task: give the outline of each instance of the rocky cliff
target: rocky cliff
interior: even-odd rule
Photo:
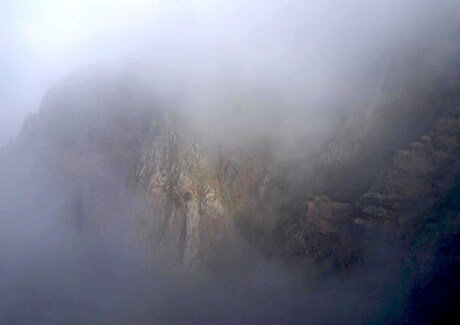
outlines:
[[[67,210],[77,228],[100,232],[110,226],[107,215],[134,221],[143,243],[156,255],[169,263],[191,267],[222,263],[227,252],[239,242],[247,241],[269,255],[298,255],[331,262],[337,266],[353,264],[360,259],[364,244],[359,242],[357,233],[368,225],[399,232],[402,238],[413,238],[427,226],[428,219],[419,216],[433,209],[454,184],[458,176],[457,155],[458,129],[457,112],[458,82],[455,73],[442,71],[437,74],[408,69],[395,76],[387,76],[397,69],[390,66],[372,92],[341,121],[324,145],[306,155],[280,156],[280,143],[267,133],[245,142],[210,140],[207,133],[198,131],[181,108],[167,108],[151,96],[145,96],[118,77],[104,73],[96,77],[78,76],[59,85],[46,96],[40,113],[29,117],[18,140],[6,150],[18,151],[21,146],[31,148],[44,162],[45,173],[69,195]],[[435,80],[450,73],[453,77],[443,84]],[[425,91],[428,83],[436,86]]]
[[[306,259],[321,263],[329,269],[338,270],[357,267],[369,257],[373,234],[397,236],[412,253],[416,262],[406,266],[417,274],[432,274],[442,265],[451,265],[456,253],[438,253],[446,246],[452,248],[459,233],[458,196],[460,141],[460,82],[454,64],[435,73],[411,66],[398,74],[399,66],[390,66],[381,74],[372,91],[358,101],[353,102],[345,117],[335,121],[335,127],[318,146],[308,152],[286,156],[279,139],[269,133],[258,134],[246,142],[236,135],[237,142],[209,138],[209,133],[199,131],[180,107],[169,107],[153,95],[147,95],[119,76],[103,73],[73,77],[52,89],[45,98],[40,112],[27,118],[19,138],[2,151],[2,163],[25,158],[35,162],[33,171],[42,175],[66,197],[60,208],[61,218],[83,236],[104,237],[123,237],[129,223],[135,225],[135,235],[157,262],[174,269],[196,270],[204,267],[218,271],[230,266],[250,246],[265,256],[287,260]],[[441,255],[450,261],[438,262]]]

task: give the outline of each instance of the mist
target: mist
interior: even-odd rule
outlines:
[[[428,323],[445,309],[424,312],[414,303],[415,289],[431,265],[409,242],[393,228],[362,227],[366,195],[388,191],[384,175],[392,175],[396,153],[435,129],[434,125],[456,99],[460,46],[460,3],[454,0],[314,1],[252,1],[74,0],[3,0],[0,12],[0,323],[11,324],[221,324]],[[184,248],[178,255],[170,250],[175,216],[163,219],[168,210],[188,212],[194,183],[209,190],[199,203],[221,195],[223,216],[229,209],[231,217],[210,217],[209,233],[217,232],[216,253],[193,268],[180,261],[188,248],[182,237],[193,234],[194,228],[187,224],[177,240]],[[345,228],[333,225],[338,234],[330,244],[328,233],[305,248],[302,243],[320,230],[303,233],[311,204],[326,196],[335,202],[323,210],[335,217],[346,210]],[[191,179],[184,185],[164,186],[170,201],[162,211],[151,207],[159,202],[152,174],[163,168]],[[337,258],[326,249],[315,255],[315,248],[330,245],[338,248]],[[455,179],[454,167],[441,170],[448,179]],[[316,222],[312,217],[318,228],[329,227],[330,220]],[[253,191],[251,173],[261,177]],[[451,306],[453,298],[447,294],[445,306]],[[232,168],[237,176],[226,182]],[[185,163],[178,162],[183,151]],[[165,159],[164,166],[154,160]]]
[[[45,168],[36,164],[42,162],[33,153],[19,159],[16,155],[14,166],[1,165],[8,174],[2,176],[1,226],[0,319],[3,324],[66,324],[188,324],[193,323],[250,324],[259,323],[274,324],[375,322],[384,323],[402,318],[407,298],[400,291],[406,289],[401,282],[402,265],[408,254],[396,238],[381,238],[369,250],[379,257],[370,259],[358,270],[338,275],[308,260],[295,261],[287,265],[280,258],[268,259],[250,243],[240,242],[236,257],[226,256],[231,262],[221,273],[203,268],[198,274],[173,268],[165,269],[136,238],[133,224],[122,211],[133,201],[133,194],[121,182],[116,186],[106,172],[110,165],[90,160],[91,166],[79,166],[98,170],[100,177],[95,184],[85,184],[91,190],[100,191],[85,208],[94,209],[101,220],[80,221],[75,213],[74,196],[42,176]],[[91,222],[102,222],[104,227],[97,227]],[[113,211],[114,198],[118,200]]]
[[[356,89],[365,93],[374,80],[370,74],[379,74],[378,67],[396,52],[412,47],[432,46],[455,28],[457,5],[454,1],[383,1],[376,4],[358,0],[345,2],[331,1],[320,3],[313,1],[200,1],[194,2],[136,1],[130,3],[107,1],[57,1],[43,0],[30,4],[26,1],[5,1],[2,12],[2,105],[2,143],[16,136],[26,115],[37,110],[46,91],[56,82],[80,67],[103,65],[113,69],[144,72],[144,78],[161,85],[161,91],[172,96],[182,95],[199,107],[222,106],[219,100],[224,101],[235,94],[256,97],[258,93],[270,93],[276,105],[301,111],[330,109],[340,97],[358,95]],[[442,44],[432,60],[442,61],[449,53],[452,44]]]

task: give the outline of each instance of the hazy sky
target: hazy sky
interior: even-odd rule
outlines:
[[[216,9],[222,10],[222,1],[217,0],[183,1],[139,0],[1,0],[0,5],[0,144],[4,143],[11,137],[16,135],[26,114],[37,110],[43,95],[50,85],[73,69],[99,62],[119,65],[130,53],[138,51],[144,46],[149,36],[157,42],[162,39],[180,38],[175,28],[185,30],[181,23],[186,20],[185,16],[190,14],[211,16]]]
[[[272,1],[176,0],[172,1],[152,0],[0,0],[0,144],[4,143],[11,137],[16,135],[25,116],[30,112],[38,110],[42,96],[53,83],[78,67],[100,63],[119,66],[129,57],[136,57],[136,53],[145,53],[145,49],[150,49],[147,56],[152,55],[158,60],[157,65],[188,65],[197,58],[196,52],[219,53],[221,57],[216,64],[228,63],[228,57],[244,59],[249,70],[265,63],[271,65],[271,69],[279,74],[279,65],[272,63],[282,56],[286,61],[296,61],[290,49],[299,37],[320,41],[324,28],[318,21],[333,21],[336,16],[343,16],[346,8],[352,12],[355,4],[363,1],[348,1],[348,6],[339,11],[330,10],[332,1]],[[286,37],[286,31],[292,30],[289,20],[279,24],[272,24],[284,11],[292,21],[310,27],[309,35],[303,35],[302,29]],[[207,56],[200,64],[212,65]],[[331,20],[324,20],[326,9]],[[181,58],[188,51],[189,61]],[[157,54],[165,49],[168,54]],[[178,48],[175,54],[171,47]],[[321,37],[312,37],[315,33]],[[308,46],[315,46],[313,41]]]
[[[334,78],[353,70],[355,64],[364,64],[364,59],[391,48],[391,40],[402,31],[421,24],[432,11],[434,3],[438,10],[442,3],[456,3],[451,0],[407,0],[401,1],[391,0],[372,2],[363,0],[329,1],[263,0],[194,0],[0,0],[0,144],[6,143],[9,138],[16,135],[27,113],[38,110],[42,96],[51,85],[71,71],[81,67],[100,63],[121,67],[140,58],[152,58],[158,68],[171,67],[182,72],[199,74],[201,79],[207,72],[207,78],[221,77],[223,69],[232,73],[240,69],[239,79],[256,80],[278,79],[278,86],[291,93],[304,93],[303,89],[310,89],[310,93],[319,94],[329,90]]]

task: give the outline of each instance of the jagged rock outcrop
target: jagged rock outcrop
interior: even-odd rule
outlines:
[[[417,141],[412,143],[404,150],[399,151],[394,157],[392,166],[381,180],[376,183],[371,191],[363,196],[358,205],[362,217],[365,222],[377,224],[383,224],[401,233],[403,237],[413,238],[427,227],[429,222],[437,223],[441,220],[429,220],[429,213],[457,183],[460,176],[459,154],[460,128],[460,103],[454,103],[452,107],[438,120],[432,132],[423,136]]]
[[[425,269],[432,267],[432,259],[436,257],[437,251],[443,241],[453,236],[458,236],[460,221],[458,217],[460,212],[452,198],[457,196],[460,176],[460,152],[459,148],[460,138],[460,102],[454,102],[452,106],[436,123],[433,131],[423,136],[416,142],[410,144],[407,149],[399,152],[395,155],[392,166],[370,192],[364,195],[357,205],[359,221],[364,224],[397,233],[417,250]]]
[[[304,217],[321,196],[324,205],[330,198],[330,208],[336,204],[349,204],[352,208],[342,217],[352,223],[344,224],[340,222],[341,218],[329,217],[334,213],[326,209],[321,218],[325,223],[331,222],[336,229],[335,240],[322,242],[323,257],[327,255],[333,261],[338,261],[343,254],[343,232],[354,238],[354,249],[347,250],[350,260],[361,260],[354,254],[364,251],[367,245],[366,232],[383,232],[389,234],[398,234],[408,245],[421,234],[423,229],[429,225],[429,216],[449,190],[455,187],[457,175],[459,171],[457,147],[459,127],[457,117],[459,92],[458,63],[449,62],[433,71],[428,62],[421,68],[420,63],[430,58],[409,51],[389,65],[371,91],[352,108],[338,125],[337,131],[326,145],[310,161],[313,165],[301,180],[297,192],[304,193],[304,198],[293,196],[287,205],[297,207],[282,218],[286,221],[279,232],[279,242],[284,243],[285,251],[297,256],[305,254],[325,237],[321,233],[313,234],[304,227]]]

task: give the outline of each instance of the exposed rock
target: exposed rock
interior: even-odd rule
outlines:
[[[86,80],[65,83],[49,93],[45,99],[40,113],[28,119],[19,138],[10,148],[33,148],[47,166],[45,172],[69,198],[62,215],[71,216],[72,222],[81,232],[106,233],[113,217],[136,222],[138,234],[147,248],[162,261],[189,269],[216,264],[229,259],[232,250],[243,239],[269,255],[278,254],[319,260],[341,267],[355,263],[366,245],[357,234],[371,228],[400,233],[402,238],[413,239],[422,233],[428,221],[425,212],[433,210],[454,185],[459,176],[459,115],[453,81],[437,98],[437,88],[425,94],[420,93],[426,78],[414,84],[402,79],[400,87],[386,87],[392,77],[386,74],[382,84],[345,119],[327,145],[310,155],[296,154],[291,158],[279,157],[276,139],[261,135],[245,143],[210,141],[190,126],[179,108],[161,109],[160,104],[142,96],[115,78],[91,81],[95,86],[85,90]],[[401,94],[401,88],[412,94],[408,99]]]
[[[457,144],[460,139],[460,105],[457,104],[447,112],[436,124],[433,131],[426,135],[421,137],[419,141],[410,144],[408,148],[397,153],[394,158],[392,167],[388,170],[383,178],[374,185],[373,191],[364,195],[357,205],[364,219],[373,223],[391,225],[391,229],[399,231],[403,237],[413,238],[418,235],[426,223],[427,212],[432,210],[455,184],[460,176],[460,167],[459,163],[460,151]]]
[[[172,112],[163,112],[155,114],[150,132],[143,148],[137,171],[137,177],[138,181],[144,189],[148,206],[147,212],[140,216],[141,232],[146,240],[150,241],[171,259],[171,257],[188,268],[204,263],[216,254],[215,247],[220,246],[222,241],[233,235],[232,224],[226,211],[225,200],[218,178],[217,157],[209,152],[177,117],[172,117]]]
[[[318,261],[331,262],[337,267],[345,267],[356,262],[355,259],[359,258],[359,248],[355,239],[353,238],[351,229],[353,225],[353,205],[351,204],[333,202],[327,196],[319,196],[308,202],[305,216],[300,223],[300,226],[294,225],[288,230],[286,236],[288,245],[286,248],[288,252],[294,250],[295,254],[305,255]]]

